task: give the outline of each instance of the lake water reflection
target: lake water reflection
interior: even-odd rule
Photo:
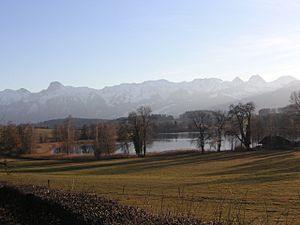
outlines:
[[[179,133],[161,133],[154,137],[152,143],[147,146],[147,152],[161,152],[171,150],[196,150],[198,149],[196,145],[195,139],[197,138],[198,133],[196,132],[181,132]],[[222,145],[223,145],[221,149],[223,150],[227,149],[227,150],[231,148],[231,145],[229,141],[224,138],[226,137],[222,138],[224,139]],[[208,143],[205,145],[205,149],[208,150],[212,151],[216,151],[216,146],[211,143],[212,144]],[[134,145],[130,145],[130,154],[134,154],[135,152],[133,146]],[[120,149],[116,152],[121,153]]]
[[[198,132],[181,132],[179,133],[161,133],[153,137],[152,143],[147,146],[147,153],[156,152],[160,152],[174,150],[196,150],[198,149],[196,145],[195,139],[197,138]],[[89,154],[93,153],[92,145],[88,146],[85,146],[85,148],[79,147],[76,148],[71,152],[79,154]],[[231,149],[231,145],[229,141],[227,141],[224,136],[221,150],[226,150]],[[208,142],[205,146],[205,151],[216,151],[216,144]],[[129,149],[129,154],[135,154],[135,152],[133,144],[130,144]],[[119,143],[116,152],[117,154],[122,153],[121,148]],[[60,152],[59,149],[53,149],[52,152],[54,154]]]

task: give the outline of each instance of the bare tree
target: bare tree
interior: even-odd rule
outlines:
[[[21,141],[21,146],[22,150],[28,153],[31,153],[34,148],[35,148],[36,144],[36,134],[35,130],[33,126],[29,124],[25,124],[27,125],[20,125],[19,128],[19,133]]]
[[[230,148],[232,152],[235,149],[236,145],[237,139],[235,134],[237,133],[233,131],[232,127],[231,126],[230,128],[225,130],[225,134],[227,137],[230,143]]]
[[[131,136],[130,134],[135,150],[137,155],[140,156],[142,155],[143,142],[142,137],[142,129],[141,120],[139,116],[138,116],[136,112],[131,112],[128,117],[128,120],[131,126]]]
[[[68,155],[73,147],[74,149],[76,136],[75,132],[75,128],[73,125],[72,121],[72,117],[70,116],[68,116],[64,121],[63,126],[62,124],[60,131],[62,144],[62,148]]]
[[[108,155],[114,152],[116,148],[116,138],[117,140],[116,130],[114,126],[110,124],[108,124],[100,123],[96,125],[95,130],[94,152],[94,153],[97,159],[99,159],[102,154]]]
[[[297,142],[298,138],[300,135],[300,128],[299,130],[300,119],[298,111],[293,107],[287,107],[280,110],[267,110],[265,109],[260,111],[258,116],[254,116],[251,124],[253,128],[252,131],[252,137],[258,141],[267,136],[275,137],[276,136],[280,136],[290,140],[290,141]]]
[[[119,143],[121,144],[121,148],[122,150],[125,154],[129,154],[129,149],[131,137],[130,139],[130,129],[127,123],[122,123],[124,124],[120,124],[117,131],[118,139]]]
[[[229,109],[229,113],[231,120],[232,127],[232,131],[235,135],[241,142],[241,144],[245,146],[248,151],[251,147],[251,122],[252,114],[255,109],[255,105],[251,102],[249,102],[245,104],[240,103],[236,105],[230,105]]]
[[[3,146],[4,150],[16,150],[20,149],[21,145],[21,142],[19,132],[17,126],[13,124],[8,124],[8,125],[3,127],[3,132],[2,130],[3,138]]]
[[[205,111],[195,111],[189,113],[189,116],[192,121],[193,125],[196,129],[198,133],[198,136],[196,140],[198,149],[199,148],[201,148],[201,152],[204,153],[204,151],[205,143],[210,139],[211,135],[209,131],[209,130],[211,123],[211,114]]]
[[[298,112],[299,114],[300,112],[300,91],[293,91],[290,96],[290,101]]]
[[[225,127],[228,116],[226,111],[217,111],[213,113],[214,117],[214,126],[216,139],[217,145],[217,151],[220,152],[221,150],[221,149],[223,138],[225,135]]]
[[[151,126],[151,109],[152,108],[148,107],[141,106],[141,107],[137,109],[138,114],[141,118],[142,125],[143,147],[143,154],[145,157],[146,153],[147,143],[150,138]]]
[[[252,141],[250,142],[254,143],[259,144],[263,137],[264,137],[265,133],[265,131],[266,127],[263,126],[263,122],[261,117],[259,115],[255,115],[252,117],[251,128],[251,137]]]
[[[88,125],[84,124],[81,129],[80,135],[81,139],[85,140],[89,140],[93,138],[93,132],[92,132],[95,128],[91,126],[93,125]]]
[[[148,107],[141,106],[143,107],[138,108],[136,112],[129,113],[128,120],[131,126],[131,136],[135,149],[137,155],[140,156],[145,156],[146,154],[147,148],[147,144],[149,141],[151,137],[151,126],[152,128],[151,119],[151,109]]]
[[[56,143],[57,142],[58,142],[62,140],[62,127],[61,127],[57,125],[56,125],[53,130],[52,133],[53,133],[53,137]]]

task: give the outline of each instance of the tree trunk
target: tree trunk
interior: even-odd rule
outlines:
[[[144,157],[146,154],[146,141],[144,141],[143,152]]]
[[[217,151],[220,152],[221,151],[221,147],[222,139],[220,132],[219,133],[218,138]]]

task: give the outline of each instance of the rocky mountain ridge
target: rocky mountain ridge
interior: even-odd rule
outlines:
[[[258,102],[257,108],[272,107],[283,107],[289,103],[289,96],[290,92],[300,89],[300,81],[292,77],[288,76],[281,77],[276,80],[271,82],[267,82],[260,76],[254,75],[248,81],[244,81],[238,77],[231,81],[225,81],[215,78],[196,79],[189,82],[172,82],[165,80],[146,81],[142,83],[128,83],[104,88],[99,90],[86,87],[78,87],[66,86],[56,81],[51,83],[48,88],[39,92],[33,93],[23,88],[18,90],[13,90],[7,89],[0,92],[0,115],[3,117],[2,122],[7,122],[11,121],[15,123],[38,122],[51,119],[63,118],[69,115],[82,118],[90,118],[113,119],[119,117],[126,116],[129,112],[134,110],[141,105],[147,105],[151,107],[154,113],[170,114],[176,116],[188,110],[223,108],[232,103],[240,101],[250,101]],[[272,96],[278,96],[276,99]]]

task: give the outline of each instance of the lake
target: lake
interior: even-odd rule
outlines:
[[[181,132],[179,133],[161,133],[157,135],[153,138],[152,143],[147,145],[147,152],[150,153],[157,152],[161,152],[173,150],[198,150],[195,140],[198,134],[197,132]],[[91,145],[86,147],[86,149],[82,149],[81,147],[74,148],[72,152],[79,154],[86,154],[93,153],[93,149]],[[226,150],[231,149],[231,142],[224,137],[223,139],[222,146],[221,150]],[[216,143],[206,143],[205,148],[206,151],[216,151]],[[129,154],[135,154],[135,152],[133,144],[130,144],[129,149]],[[119,142],[117,145],[116,155],[122,153],[122,151]],[[53,149],[51,153],[55,154],[60,152],[59,149]],[[235,145],[238,143],[234,143],[234,147]]]
[[[196,150],[198,149],[196,145],[195,139],[197,138],[198,133],[196,132],[181,132],[179,133],[161,133],[154,137],[152,143],[147,146],[147,152],[161,152],[171,150]],[[230,149],[231,145],[229,141],[224,136],[224,141],[223,141],[221,150]],[[205,146],[205,150],[210,151],[216,151],[216,145],[212,143],[207,143]],[[133,146],[132,144],[130,147],[130,153],[135,153]]]

